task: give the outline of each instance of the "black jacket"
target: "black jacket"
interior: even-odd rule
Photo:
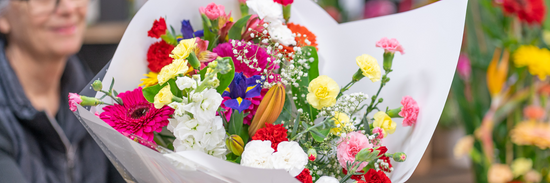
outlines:
[[[93,77],[92,73],[75,57],[71,57],[67,63],[61,81],[59,110],[56,116],[49,116],[43,111],[37,111],[26,96],[17,77],[6,58],[5,53],[4,42],[0,40],[0,182],[17,183],[21,182],[44,183],[91,183],[114,182],[125,182],[118,173],[89,134],[68,108],[68,92],[78,93]]]

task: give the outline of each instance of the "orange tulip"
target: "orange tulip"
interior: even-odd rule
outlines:
[[[257,130],[264,127],[267,122],[271,124],[275,122],[279,116],[283,108],[285,101],[285,87],[281,84],[277,84],[269,89],[269,90],[266,94],[261,102],[253,119],[249,128],[249,133],[250,137],[254,136]]]
[[[493,58],[487,70],[487,83],[489,91],[492,97],[493,97],[501,92],[506,81],[507,77],[509,62],[509,52],[505,49],[502,58],[499,64],[500,53],[501,55],[501,51],[498,47],[494,53]]]

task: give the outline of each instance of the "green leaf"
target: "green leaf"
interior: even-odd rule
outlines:
[[[317,130],[319,129],[315,128],[311,130],[310,131],[310,132],[315,141],[319,142],[323,142],[330,131],[330,129],[323,129]]]
[[[237,40],[241,40],[241,37],[243,28],[246,24],[249,19],[250,19],[251,15],[248,15],[238,20],[232,27],[229,31],[228,34],[228,38],[231,39]]]
[[[165,86],[169,83],[164,83],[163,85],[159,85],[159,84],[153,86],[147,87],[142,90],[144,96],[148,102],[153,103],[154,103],[154,98],[164,86]]]
[[[243,125],[243,127],[240,134],[238,134],[242,139],[245,144],[247,143],[250,137],[248,133],[249,125]]]
[[[233,79],[235,74],[235,67],[231,57],[223,57],[223,59],[228,59],[231,66],[231,71],[225,74],[218,73],[217,76],[220,82],[219,86],[217,88],[218,93],[223,94],[223,93],[228,86],[229,86]],[[205,70],[207,69],[202,69]],[[202,75],[201,76],[202,78]]]
[[[303,72],[308,73],[308,77],[301,77],[299,83],[298,81],[299,86],[297,87],[292,86],[292,93],[308,93],[308,88],[310,81],[311,81],[319,76],[318,63],[318,55],[315,47],[309,46],[305,46],[307,47],[302,47],[303,53],[305,53],[305,59],[309,61],[310,58],[313,58],[313,62],[308,62],[311,68],[309,69],[304,68]],[[305,113],[310,114],[310,121],[314,121],[318,113],[317,109],[314,108],[307,103],[306,97],[298,96],[294,102],[296,106],[296,109],[302,109]]]
[[[241,134],[243,127],[243,125],[244,113],[237,111],[239,110],[234,110],[232,113],[230,122],[229,123],[229,134]]]
[[[171,79],[166,83],[169,83],[170,87],[170,90],[173,95],[181,98],[183,96],[183,92],[180,90],[175,82],[175,79]]]
[[[311,81],[319,76],[319,69],[318,67],[319,63],[318,54],[316,48],[312,46],[304,46],[306,47],[302,47],[303,52],[308,52],[311,54],[306,56],[309,58],[307,59],[312,58],[315,60],[313,62],[309,62],[309,63],[310,68],[308,74],[309,81]]]
[[[166,34],[160,36],[162,37],[159,37],[167,43],[175,46],[178,44],[176,37],[171,33],[170,33],[167,29]]]
[[[113,88],[115,81],[114,77],[113,76],[112,81],[109,88],[108,92],[110,92],[114,89]]]
[[[203,24],[204,34],[204,39],[208,41],[209,41],[208,50],[212,51],[212,50],[215,46],[217,43],[217,34],[213,32],[212,31],[212,22],[204,15],[202,15]]]
[[[292,105],[291,101],[288,97],[288,93],[286,96],[285,94],[285,101],[282,112],[281,113],[277,119],[274,123],[275,124],[281,124],[282,121],[286,121],[285,122],[284,126],[291,124],[290,121],[292,117]]]

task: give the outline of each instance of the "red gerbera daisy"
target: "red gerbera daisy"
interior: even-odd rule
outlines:
[[[139,136],[148,141],[153,141],[154,133],[152,132],[162,132],[162,127],[167,126],[169,115],[173,114],[174,110],[168,106],[158,109],[155,108],[153,103],[150,103],[144,98],[141,86],[131,91],[120,93],[117,97],[121,98],[123,102],[123,105],[116,104],[107,106],[102,109],[105,111],[100,114],[100,118],[116,130],[124,134],[133,134]]]
[[[276,151],[277,151],[277,147],[280,142],[284,141],[288,141],[287,135],[287,131],[283,126],[282,124],[276,125],[271,124],[266,122],[266,126],[264,128],[260,128],[252,138],[252,140],[267,140],[271,141],[272,144],[272,148]]]
[[[153,72],[159,73],[158,72],[165,66],[171,63],[172,63],[173,59],[169,57],[169,55],[174,48],[174,46],[167,43],[161,40],[161,41],[155,43],[150,46],[147,53],[148,68]]]
[[[502,4],[505,12],[509,14],[516,14],[519,19],[530,24],[541,24],[544,20],[546,13],[546,9],[545,4],[543,0],[504,0]]]

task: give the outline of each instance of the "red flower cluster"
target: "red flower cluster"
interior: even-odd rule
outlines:
[[[358,181],[361,181],[364,174],[364,171],[362,170],[357,172],[361,173],[361,175],[353,175],[352,174],[351,179]],[[343,174],[346,175],[348,174],[346,173],[348,173],[346,169],[344,168],[345,169],[341,169],[343,170]]]
[[[282,124],[276,125],[266,123],[266,125],[264,128],[260,128],[252,138],[252,140],[267,140],[271,141],[272,145],[272,147],[276,152],[278,144],[283,141],[288,141],[287,135],[287,131],[283,126]]]
[[[364,175],[365,181],[358,181],[358,183],[391,183],[391,181],[386,175],[383,171],[379,170],[380,171],[373,170],[375,169],[371,169]]]
[[[385,156],[383,156],[378,159],[380,159],[384,162],[388,164],[388,167],[380,166],[380,169],[385,172],[389,172],[389,173],[391,172],[391,168],[393,167],[391,163],[390,158]]]
[[[171,63],[172,63],[173,59],[169,57],[169,55],[174,48],[174,46],[167,43],[161,40],[161,41],[155,43],[150,46],[148,51],[147,54],[148,68],[153,72],[160,72],[161,69],[165,66]]]
[[[546,13],[546,9],[544,0],[504,0],[502,4],[505,12],[509,14],[517,14],[519,19],[530,24],[535,24],[533,23],[541,24],[544,20]]]
[[[159,20],[155,20],[153,24],[153,27],[148,31],[148,35],[149,37],[158,38],[166,33],[167,27],[166,23],[164,18],[161,17]]]
[[[274,0],[275,3],[278,3],[284,6],[286,6],[293,3],[294,0]]]
[[[305,168],[304,168],[302,172],[297,176],[295,178],[299,180],[300,182],[305,183],[313,183],[312,180],[312,175],[311,177],[309,169]]]
[[[381,156],[385,154],[386,153],[388,149],[387,150],[386,146],[381,146],[374,149],[372,148],[368,149],[371,151],[369,152],[373,152],[375,149],[380,151],[378,155]]]

